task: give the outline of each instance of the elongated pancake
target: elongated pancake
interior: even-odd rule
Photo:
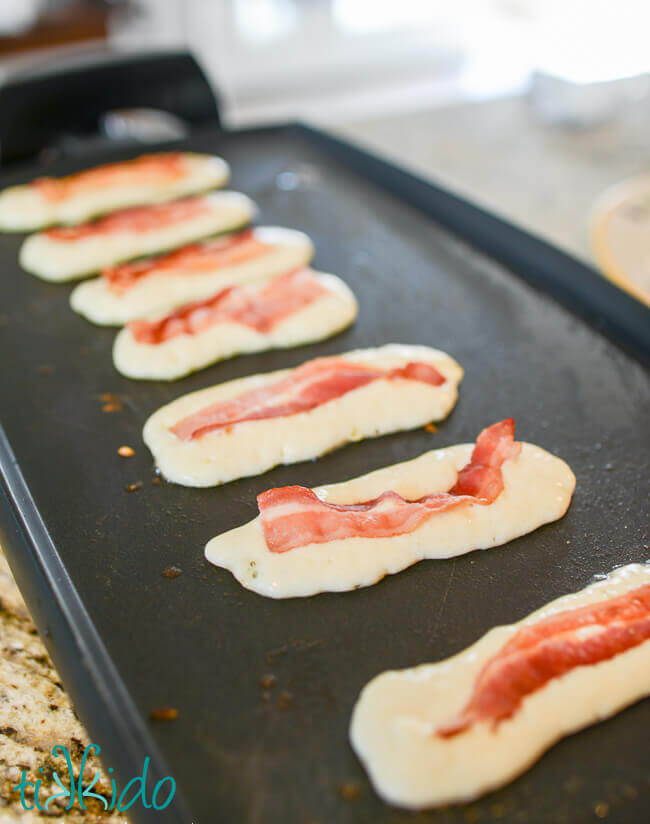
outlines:
[[[163,474],[169,480],[189,486],[212,486],[245,476],[260,474],[280,463],[292,463],[313,458],[351,441],[417,427],[446,416],[455,403],[463,369],[445,353],[427,347],[390,344],[379,348],[359,350],[336,356],[308,361],[300,367],[238,379],[183,396],[154,413],[145,424],[143,436]]]
[[[186,198],[166,203],[126,209],[91,222],[69,227],[56,227],[28,237],[20,248],[19,261],[24,269],[46,280],[61,281],[76,279],[126,260],[162,251],[214,234],[231,230],[247,223],[255,213],[255,204],[243,194],[227,191]]]
[[[133,160],[104,165],[61,178],[40,178],[28,184],[9,187],[0,193],[0,231],[31,231],[59,223],[69,224],[84,221],[103,213],[135,206],[163,202],[225,185],[229,177],[229,166],[220,157],[184,152],[141,155]]]
[[[337,333],[354,321],[358,310],[356,299],[345,283],[336,276],[305,269],[299,269],[256,284],[225,288],[207,299],[188,304],[158,319],[133,321],[117,335],[113,350],[114,365],[126,377],[146,379],[171,380],[220,360],[239,354],[255,352],[273,348],[286,348],[322,339]]]
[[[312,595],[324,591],[342,591],[372,585],[386,575],[396,573],[423,559],[445,558],[500,545],[563,516],[571,500],[576,479],[566,463],[535,445],[514,442],[514,422],[509,418],[482,431],[475,445],[466,444],[430,451],[413,460],[380,469],[362,477],[313,490],[297,486],[269,490],[258,496],[259,516],[247,524],[212,539],[206,546],[206,559],[231,571],[243,586],[268,597],[281,598]]]
[[[366,768],[376,790],[387,802],[412,809],[471,800],[516,778],[560,738],[606,718],[650,693],[650,564],[625,566],[581,591],[559,598],[516,624],[494,628],[470,648],[443,662],[380,674],[364,688],[353,712],[350,730],[351,744]]]
[[[78,285],[71,294],[71,307],[93,322],[102,325],[121,325],[131,320],[164,314],[186,303],[208,298],[221,289],[275,276],[309,263],[314,250],[310,239],[302,232],[278,227],[257,227],[194,243],[155,257],[122,264],[104,269],[101,276]]]

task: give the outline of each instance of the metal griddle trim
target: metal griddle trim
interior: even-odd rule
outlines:
[[[120,790],[133,777],[141,773],[144,757],[150,756],[148,796],[157,781],[170,773],[118,674],[63,564],[32,497],[3,430],[0,425],[0,539],[3,547],[11,556],[11,567],[45,644],[91,737],[91,743],[101,744],[104,767],[114,766]],[[167,821],[186,824],[192,820],[177,789],[173,802],[165,812],[148,811],[135,804],[128,812],[131,819],[142,823]]]

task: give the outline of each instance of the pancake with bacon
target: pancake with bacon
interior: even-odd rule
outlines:
[[[212,486],[242,477],[260,474],[277,465],[312,459],[347,443],[402,430],[411,429],[445,417],[455,404],[463,369],[447,354],[427,347],[390,344],[374,349],[364,349],[309,361],[298,367],[234,380],[181,397],[154,413],[145,424],[143,437],[163,475],[170,481],[190,486]]]
[[[353,322],[358,311],[356,299],[344,282],[335,276],[301,268],[258,283],[226,287],[206,299],[193,302],[156,319],[131,321],[116,337],[113,353],[115,367],[127,377],[143,379],[172,380],[221,360],[240,354],[257,352],[274,348],[287,348],[323,339],[336,334]]]
[[[364,688],[354,709],[350,730],[351,744],[365,767],[377,792],[389,803],[414,809],[468,801],[515,779],[559,739],[606,718],[650,694],[650,564],[635,564],[617,569],[607,577],[574,594],[562,596],[515,624],[494,628],[473,645],[446,661],[380,674]]]
[[[514,422],[509,418],[483,430],[474,445],[466,444],[430,451],[413,460],[390,466],[353,480],[315,489],[298,486],[271,489],[258,496],[259,516],[247,524],[211,539],[206,548],[206,558],[216,565],[230,570],[243,586],[268,597],[281,598],[312,595],[324,591],[342,591],[370,585],[421,560],[453,557],[475,550],[499,546],[565,515],[575,486],[575,477],[564,461],[534,445],[514,441]]]
[[[225,185],[230,175],[228,164],[220,157],[184,152],[169,152],[143,155],[131,160],[103,165],[61,178],[43,177],[26,184],[10,187],[0,192],[0,231],[21,232],[37,230],[54,224],[75,224],[111,211],[172,200]]]
[[[19,261],[24,270],[50,281],[65,281],[79,278],[124,261],[170,249],[208,236],[237,228],[249,222],[255,213],[255,205],[249,198],[240,193],[226,191],[186,198],[166,203],[129,208],[86,223],[68,227],[56,227],[28,237],[20,248]]]

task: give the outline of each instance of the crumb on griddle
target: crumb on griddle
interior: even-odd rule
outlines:
[[[150,715],[151,720],[156,721],[173,721],[178,717],[179,713],[178,709],[171,707],[162,707],[160,708],[155,708],[151,710]]]
[[[122,457],[131,457],[135,454],[134,449],[129,446],[123,445],[118,448],[117,453]]]
[[[293,694],[286,690],[283,690],[280,694],[277,700],[277,707],[283,710],[288,709],[293,700]]]
[[[264,674],[260,680],[260,685],[265,689],[269,689],[273,687],[277,682],[276,676],[272,673]]]
[[[140,480],[128,484],[124,487],[126,492],[134,492],[139,490],[143,486],[143,482]]]
[[[161,573],[164,578],[171,579],[175,578],[182,574],[182,569],[176,566],[170,566]]]
[[[123,408],[123,403],[120,397],[112,393],[104,393],[99,396],[102,405],[102,412],[112,412],[121,411]]]
[[[338,792],[341,798],[346,801],[353,801],[358,799],[361,793],[361,789],[358,783],[352,781],[349,781],[338,784]]]
[[[432,433],[436,433],[438,431],[437,428],[434,423],[430,422],[430,423],[426,424],[424,428],[428,432]]]

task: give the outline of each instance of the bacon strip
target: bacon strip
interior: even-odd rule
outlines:
[[[93,187],[98,188],[114,185],[144,184],[177,179],[185,173],[186,165],[182,153],[172,152],[157,154],[143,155],[132,160],[107,164],[60,178],[45,177],[34,180],[32,184],[47,200],[55,202]]]
[[[478,722],[491,721],[494,729],[502,721],[513,716],[527,696],[542,688],[551,680],[565,675],[577,667],[591,666],[610,659],[650,639],[650,583],[617,597],[601,602],[562,612],[520,629],[501,650],[486,663],[478,677],[471,698],[456,720],[436,730],[436,735],[447,738],[462,733]]]
[[[371,501],[348,505],[337,505],[321,501],[312,490],[301,486],[293,486],[271,489],[259,495],[257,499],[266,543],[271,552],[282,553],[297,547],[356,537],[374,538],[393,537],[412,532],[436,512],[446,511],[464,503],[490,505],[503,490],[501,466],[506,460],[519,454],[521,444],[514,441],[514,420],[506,419],[482,431],[478,437],[470,461],[458,474],[457,482],[448,492],[431,494],[414,501],[407,501],[394,491],[387,491]]]
[[[73,241],[87,237],[124,232],[132,232],[141,233],[159,229],[209,212],[211,208],[208,198],[202,196],[186,198],[168,203],[123,209],[96,220],[73,226],[54,227],[45,231],[45,235],[52,239],[60,241]]]
[[[182,270],[181,274],[193,274],[217,269],[246,261],[267,252],[271,246],[256,239],[252,229],[247,229],[237,233],[187,245],[175,250],[158,256],[105,268],[101,275],[108,283],[112,291],[122,293],[147,276],[171,270]]]
[[[431,364],[412,362],[403,367],[388,370],[384,370],[350,362],[340,358],[333,357],[316,359],[296,368],[286,377],[276,382],[248,392],[229,400],[213,404],[183,419],[170,429],[181,440],[197,439],[211,431],[243,422],[292,415],[307,411],[342,396],[379,378],[415,380],[438,386],[446,380]]]
[[[261,333],[267,333],[282,320],[313,302],[327,292],[311,271],[304,269],[292,271],[276,278],[257,294],[251,294],[240,287],[230,287],[220,291],[208,299],[187,304],[158,321],[135,320],[127,324],[135,339],[142,344],[157,345],[180,335],[194,335],[219,322],[239,323],[250,327]]]

